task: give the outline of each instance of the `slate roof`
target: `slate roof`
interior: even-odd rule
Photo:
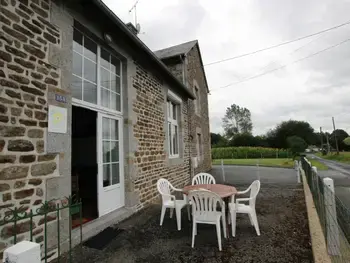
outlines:
[[[184,43],[167,48],[159,50],[154,52],[157,57],[161,59],[163,59],[188,53],[198,42],[199,41],[196,40],[192,41]]]

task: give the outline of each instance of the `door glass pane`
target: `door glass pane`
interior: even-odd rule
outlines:
[[[114,163],[116,164],[112,164],[112,183],[113,185],[116,184],[120,183],[119,165],[119,163]]]
[[[111,120],[111,139],[113,140],[117,140],[119,139],[118,132],[119,132],[118,125],[118,121],[116,120]]]
[[[82,100],[82,83],[83,83],[82,79],[79,78],[75,76],[72,76],[72,82],[71,86],[73,99],[74,98],[81,100]]]
[[[117,100],[116,96],[118,95],[114,94],[116,93],[110,92],[110,109],[118,110],[117,109]]]
[[[75,75],[82,76],[82,56],[75,52],[73,52],[73,72]]]
[[[110,89],[110,72],[105,69],[101,67],[101,86],[106,88],[109,89]]]
[[[97,81],[97,67],[96,63],[93,62],[87,59],[84,59],[84,78],[93,82],[94,83],[98,82]]]
[[[104,165],[103,166],[103,187],[107,187],[107,186],[111,185],[110,176],[111,165],[110,164],[106,164]]]
[[[113,142],[112,140],[111,145],[111,162],[118,162],[119,160],[119,143],[117,142]]]
[[[110,142],[108,141],[104,141],[103,144],[103,163],[109,163],[111,159],[110,160],[111,156],[111,151]]]
[[[84,56],[91,59],[92,60],[96,62],[97,46],[97,44],[87,37],[84,37]]]
[[[105,107],[109,108],[110,104],[110,91],[107,90],[103,88],[101,88],[101,105]]]
[[[176,104],[172,103],[172,113],[173,115],[172,117],[175,121],[177,119],[176,108],[177,110]]]
[[[117,76],[113,74],[112,75],[111,86],[111,90],[116,92],[117,93],[121,94],[120,93],[120,78]]]
[[[176,126],[174,126],[175,130],[175,135],[174,133],[175,138],[174,143],[174,154],[178,154],[178,127]]]
[[[168,134],[169,148],[169,154],[172,155],[172,144],[171,129],[171,123],[168,123]]]
[[[78,30],[74,29],[73,38],[73,50],[78,52],[82,54],[82,50],[83,36]]]
[[[121,111],[121,96],[117,94],[116,97],[116,110]]]
[[[104,49],[101,48],[101,65],[107,69],[110,69],[110,65],[109,60],[110,62],[110,56],[109,52],[108,52]]]
[[[102,128],[103,132],[102,130],[103,139],[109,139],[110,137],[110,120],[106,118],[103,118],[102,123]]]
[[[84,91],[83,100],[88,102],[96,104],[97,102],[97,89],[96,85],[93,84],[89,82],[85,81],[84,82]]]

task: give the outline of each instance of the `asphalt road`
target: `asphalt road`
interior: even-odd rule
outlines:
[[[332,178],[334,180],[335,190],[336,195],[344,204],[344,205],[350,209],[350,165],[346,164],[339,163],[334,161],[328,160],[323,159],[317,156],[309,154],[306,158],[312,159],[316,159],[320,162],[326,165],[329,169],[330,170],[324,171],[318,171],[318,173],[322,178],[328,177]]]
[[[261,182],[262,187],[270,187],[274,186],[279,187],[289,187],[294,188],[298,185],[297,182],[296,172],[294,169],[278,168],[263,167],[249,166],[245,166],[225,165],[224,167],[225,175],[225,183],[241,186],[249,185],[255,180],[259,178]],[[216,178],[217,183],[221,183],[224,182],[224,179],[222,174],[222,170],[220,165],[213,165],[213,169],[209,172]]]

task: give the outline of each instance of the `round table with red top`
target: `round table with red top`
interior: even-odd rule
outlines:
[[[225,198],[230,197],[238,193],[235,187],[221,184],[198,184],[196,185],[190,185],[186,186],[183,188],[183,192],[187,195],[189,191],[196,190],[208,190],[217,194],[222,198]]]

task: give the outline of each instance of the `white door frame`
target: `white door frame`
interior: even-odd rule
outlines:
[[[97,125],[97,146],[98,152],[97,156],[98,166],[97,187],[98,199],[98,212],[100,217],[106,214],[124,206],[125,204],[124,164],[123,137],[123,118],[120,116],[112,115],[98,112]],[[119,157],[119,184],[103,187],[103,148],[102,131],[103,133],[102,122],[103,118],[106,118],[118,121],[118,135]],[[102,210],[102,203],[105,203],[111,200],[105,200],[104,196],[109,192],[115,190],[117,200],[110,208]]]

